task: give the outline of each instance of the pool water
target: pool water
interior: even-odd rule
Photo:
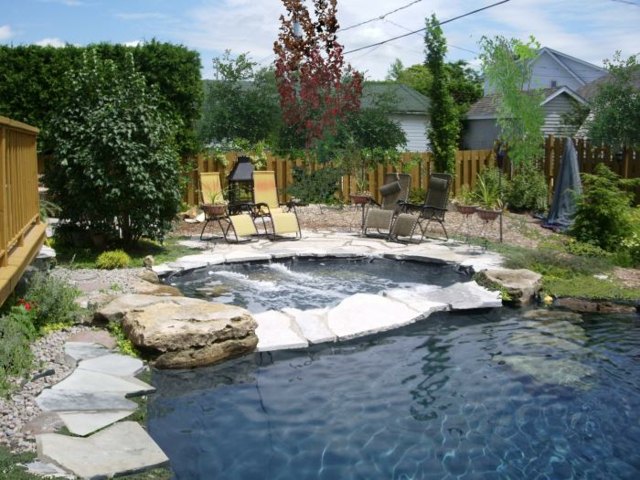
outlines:
[[[191,271],[172,277],[171,284],[179,288],[187,297],[206,298],[219,303],[228,303],[244,307],[255,313],[272,309],[279,310],[288,307],[303,309],[332,307],[348,296],[358,293],[374,293],[393,288],[409,288],[416,285],[428,284],[437,287],[445,287],[457,282],[466,281],[471,279],[457,272],[453,267],[441,265],[377,258],[355,258],[351,259],[329,258],[295,258],[277,261],[254,263],[226,264]]]
[[[467,315],[441,313],[400,330],[339,344],[322,344],[306,350],[255,354],[218,366],[186,371],[155,371],[152,380],[158,391],[148,399],[148,431],[169,457],[177,479],[581,479],[640,479],[640,323],[637,316],[582,316],[554,312],[533,318],[527,310],[502,309]]]

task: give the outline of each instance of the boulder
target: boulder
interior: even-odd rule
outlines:
[[[159,278],[158,274],[149,268],[145,268],[139,275],[140,279],[151,283],[160,284],[161,282],[160,278]],[[145,258],[145,263],[146,261],[146,256]]]
[[[252,351],[256,348],[258,341],[255,331],[257,323],[247,310],[235,306],[211,303],[203,300],[189,299],[193,302],[183,303],[160,302],[126,311],[122,321],[123,329],[134,345],[154,357],[154,365],[159,368],[189,368],[214,364],[229,358],[239,356]]]
[[[555,305],[566,308],[574,312],[587,313],[614,313],[631,314],[640,312],[640,308],[635,305],[631,305],[620,303],[616,303],[608,301],[586,300],[577,298],[567,297],[565,298],[556,298]]]
[[[202,302],[202,300],[178,296],[158,296],[146,294],[127,294],[116,298],[96,311],[94,315],[94,322],[99,323],[108,323],[113,321],[118,322],[122,320],[127,312],[136,309],[141,309],[156,304],[179,305],[177,306],[188,305]]]
[[[540,291],[542,286],[542,276],[535,272],[525,269],[511,269],[499,268],[483,270],[476,275],[476,281],[482,285],[491,286],[504,291],[510,296],[509,300],[502,300],[506,303],[516,306],[520,306],[530,304]]]
[[[151,282],[146,280],[139,280],[132,285],[134,293],[150,295],[161,296],[183,296],[182,292],[177,288],[172,286],[160,283]],[[154,272],[148,271],[149,272],[155,274]]]

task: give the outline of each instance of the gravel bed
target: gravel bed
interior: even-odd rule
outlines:
[[[43,389],[53,386],[71,373],[75,367],[75,363],[64,354],[64,345],[68,338],[77,333],[92,329],[87,326],[77,325],[61,331],[56,331],[36,340],[31,346],[34,357],[34,368],[26,379],[16,379],[16,385],[23,385],[7,398],[0,398],[0,444],[10,447],[13,452],[36,451],[35,437],[26,426],[42,413],[35,400]],[[76,286],[89,296],[101,289],[119,293],[128,293],[133,291],[133,285],[144,268],[118,270],[72,269],[57,267],[49,271],[53,277],[63,279]],[[38,374],[53,369],[53,374],[34,379]]]

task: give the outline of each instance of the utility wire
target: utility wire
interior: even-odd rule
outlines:
[[[411,35],[425,31],[427,27],[423,27],[423,28],[416,30],[410,32],[405,34],[390,38],[386,40],[372,44],[360,47],[343,53],[348,54],[363,50],[369,48],[382,45]],[[504,4],[511,0],[503,0],[474,10],[438,23],[440,26],[468,16],[472,15],[491,8]]]
[[[411,2],[396,9],[386,13],[374,18],[340,29],[341,33],[342,32],[355,28],[365,25],[372,22],[380,20],[384,20],[386,16],[387,16],[402,10],[422,1],[423,0],[415,0]]]

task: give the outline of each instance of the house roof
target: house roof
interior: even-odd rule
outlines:
[[[587,100],[591,100],[597,92],[599,87],[605,83],[611,81],[611,75],[607,73],[607,75],[585,85],[578,90],[578,94]],[[640,68],[637,68],[631,75],[631,84],[640,90]]]
[[[426,114],[430,105],[429,99],[409,86],[403,84],[390,82],[365,82],[363,86],[362,103],[362,108],[367,108],[373,106],[375,97],[387,95],[393,100],[392,109],[392,113],[417,114]]]
[[[578,73],[565,62],[568,60],[575,62],[590,68],[590,69],[600,71],[604,73],[606,69],[577,58],[547,47],[542,47],[538,52],[537,58],[533,60],[534,62],[545,53],[549,55],[558,65],[569,73],[579,84],[586,85],[585,81]]]
[[[500,96],[499,94],[492,94],[483,97],[471,106],[466,116],[467,119],[492,119],[497,117],[497,103]],[[541,103],[542,106],[551,101],[560,95],[565,94],[570,96],[578,102],[583,104],[588,103],[582,97],[571,89],[565,86],[566,87],[558,87],[542,89],[544,99]],[[536,92],[541,90],[534,90],[531,92]]]

